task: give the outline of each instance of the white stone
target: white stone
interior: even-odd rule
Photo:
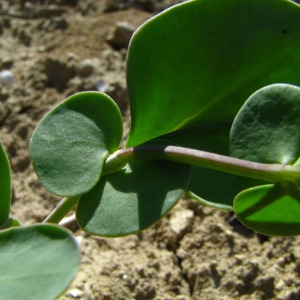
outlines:
[[[0,72],[0,83],[7,85],[11,84],[13,82],[14,78],[14,77],[11,71],[7,70],[3,70],[5,71]]]
[[[191,226],[194,214],[193,213],[191,210],[184,210],[182,211],[178,211],[174,213],[170,220],[170,227],[172,231],[176,234],[180,235],[185,233],[188,229],[190,225]]]

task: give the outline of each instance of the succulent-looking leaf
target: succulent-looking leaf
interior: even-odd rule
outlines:
[[[162,135],[192,125],[223,121],[232,121],[245,99],[261,87],[278,82],[300,85],[300,52],[294,49],[300,49],[300,40],[298,36],[300,29],[300,7],[291,1],[279,0],[195,0],[176,5],[149,20],[138,29],[130,43],[127,62],[127,78],[132,117],[132,125],[126,146],[135,146]]]
[[[292,85],[284,84],[274,84],[263,88],[254,93],[245,103],[237,115],[233,123],[230,135],[230,145],[231,155],[235,157],[257,162],[266,163],[292,164],[300,157],[300,88]]]
[[[62,196],[72,196],[79,195],[89,190],[96,184],[100,177],[104,160],[108,154],[117,150],[122,137],[122,119],[121,114],[117,106],[109,96],[98,92],[83,92],[74,95],[65,100],[48,113],[40,122],[35,130],[30,143],[30,151],[34,168],[39,178],[46,189],[55,194]]]
[[[79,268],[80,256],[78,246],[72,235],[62,228],[52,225],[45,224],[26,227],[17,227],[5,230],[0,233],[0,264],[1,268],[0,277],[0,291],[1,299],[10,300],[22,299],[39,300],[51,300],[55,299],[63,293],[71,282]]]
[[[5,222],[6,222],[9,216],[10,207],[11,203],[11,180],[10,165],[7,156],[3,147],[2,143],[0,141],[0,227]]]
[[[290,182],[279,182],[279,183],[254,187],[246,190],[237,195],[234,201],[234,210],[239,220],[245,225],[253,230],[266,235],[285,236],[300,235],[300,188]]]
[[[89,192],[81,196],[78,205],[76,215],[78,221],[81,227],[86,231],[95,235],[116,237],[136,233],[147,228],[162,218],[180,199],[188,183],[190,175],[190,167],[185,165],[170,162],[152,161],[143,161],[135,160],[118,172],[102,177],[96,186]]]

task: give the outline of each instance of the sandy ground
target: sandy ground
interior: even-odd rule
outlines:
[[[149,299],[202,299],[206,300],[229,299],[264,299],[295,300],[300,299],[300,238],[270,238],[258,235],[243,227],[229,212],[214,211],[186,197],[161,221],[142,233],[123,238],[109,239],[89,236],[76,227],[74,233],[80,242],[82,255],[82,268],[62,299],[91,299],[95,300],[132,299],[144,300]],[[123,114],[126,135],[130,122],[125,77],[126,40],[114,42],[111,35],[119,22],[127,22],[134,29],[158,11],[170,5],[172,1],[89,1],[2,1],[0,20],[0,70],[11,70],[15,79],[13,85],[0,87],[0,137],[9,155],[13,172],[13,186],[14,194],[12,212],[24,225],[42,221],[59,200],[41,187],[33,171],[28,150],[28,142],[35,125],[48,110],[68,96],[78,91],[95,90],[97,82],[105,83],[105,90],[119,105]]]

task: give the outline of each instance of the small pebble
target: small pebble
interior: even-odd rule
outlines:
[[[118,22],[107,38],[107,41],[114,47],[118,49],[125,48],[127,48],[130,40],[135,29],[132,25],[126,22]]]
[[[225,236],[228,242],[229,241],[233,241],[234,239],[234,233],[230,230],[225,230]]]
[[[95,86],[99,92],[106,93],[110,87],[110,85],[104,81],[102,80],[98,80],[100,81],[95,82]]]
[[[69,291],[69,295],[73,298],[75,298],[75,299],[80,297],[84,294],[83,293],[81,290],[77,289],[73,289]]]
[[[282,279],[280,279],[276,285],[275,288],[277,291],[283,290],[283,289],[285,286],[285,281]]]
[[[0,83],[5,84],[3,85],[8,85],[12,83],[14,79],[14,77],[11,71],[7,70],[3,70],[5,71],[0,72]]]
[[[80,67],[79,71],[81,75],[85,77],[90,75],[94,72],[95,68],[95,66],[92,60],[90,59],[86,59],[82,61]]]
[[[170,220],[170,227],[173,233],[174,233],[179,236],[180,236],[187,232],[192,223],[194,215],[193,211],[189,210],[185,210],[181,211],[178,211],[173,214]]]

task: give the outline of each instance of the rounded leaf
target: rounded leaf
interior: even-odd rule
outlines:
[[[0,291],[1,299],[10,300],[22,299],[39,300],[51,300],[55,299],[65,291],[71,282],[78,270],[80,261],[80,254],[78,246],[73,237],[65,230],[57,226],[44,224],[25,227],[16,227],[0,232],[0,263],[1,267],[0,276]]]
[[[79,195],[91,189],[97,182],[100,178],[104,160],[108,154],[117,150],[122,137],[122,116],[117,106],[109,96],[98,92],[83,92],[74,95],[65,100],[53,109],[43,118],[34,131],[30,144],[30,151],[34,168],[44,187],[54,194],[62,196],[74,196]]]
[[[82,196],[79,201],[76,214],[77,220],[82,228],[86,231],[94,235],[116,237],[136,233],[147,228],[162,218],[179,200],[183,194],[188,183],[190,175],[190,166],[175,163],[158,161],[134,161],[118,172],[102,177],[97,185],[90,191]]]
[[[231,155],[235,157],[257,162],[266,163],[292,164],[300,157],[300,88],[292,85],[284,84],[273,84],[257,91],[248,99],[240,110],[235,119],[232,126],[230,136],[230,145]]]
[[[10,207],[11,203],[11,195],[12,193],[11,180],[10,165],[8,159],[2,144],[0,141],[0,227],[5,222],[6,222],[9,216]]]
[[[289,182],[279,182],[279,183],[254,187],[246,190],[237,195],[234,201],[234,210],[239,220],[246,226],[257,232],[267,235],[284,236],[300,235],[300,188]]]
[[[203,0],[199,1],[188,1],[172,7],[149,20],[140,27],[134,35],[129,46],[127,64],[127,78],[132,117],[132,125],[126,146],[136,146],[157,137],[193,124],[202,124],[215,121],[232,121],[245,99],[259,88],[275,82],[287,82],[293,84],[300,84],[300,52],[295,50],[300,48],[300,40],[298,36],[300,29],[300,7],[291,1],[273,0],[225,0]]]

